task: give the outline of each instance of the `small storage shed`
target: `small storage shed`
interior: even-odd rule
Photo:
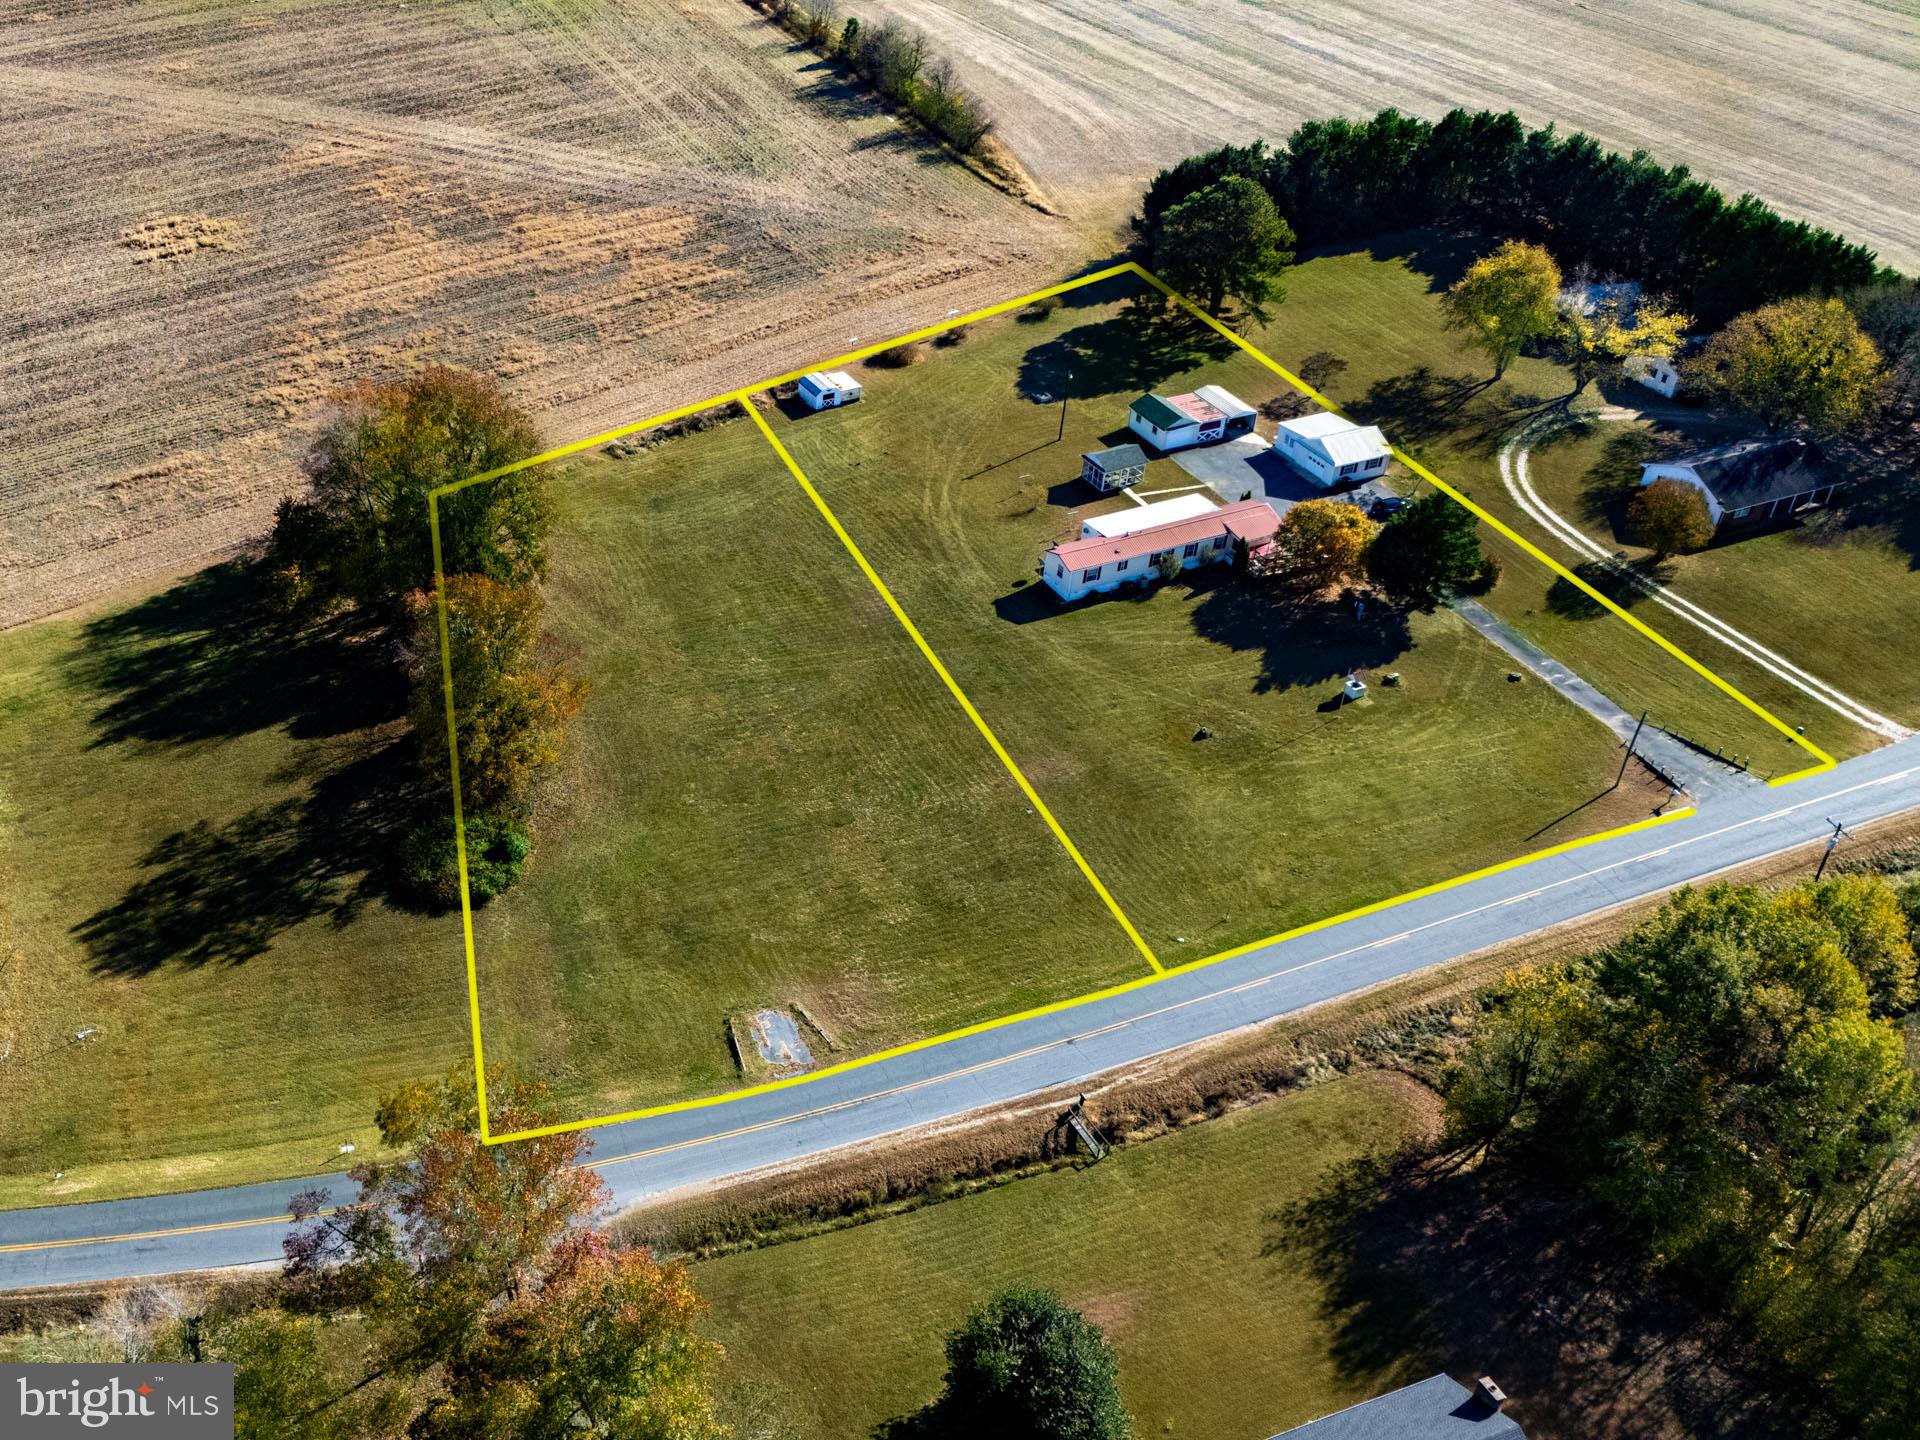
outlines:
[[[1632,356],[1625,361],[1623,368],[1627,377],[1668,398],[1675,397],[1682,382],[1673,358],[1665,356]]]
[[[1146,457],[1140,446],[1130,443],[1082,454],[1082,479],[1098,491],[1106,493],[1125,489],[1139,482],[1144,476]]]
[[[845,371],[807,373],[799,382],[798,392],[803,401],[815,411],[849,404],[859,400],[862,394],[862,385]]]

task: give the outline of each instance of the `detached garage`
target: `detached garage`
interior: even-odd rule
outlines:
[[[845,371],[811,372],[802,377],[798,386],[798,394],[810,408],[816,411],[852,403],[859,400],[862,394],[862,385]]]

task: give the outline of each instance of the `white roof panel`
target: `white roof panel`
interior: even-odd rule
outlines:
[[[1193,394],[1230,417],[1255,414],[1255,409],[1218,385],[1204,385],[1197,388]]]
[[[1083,538],[1118,536],[1159,525],[1171,523],[1207,514],[1219,507],[1203,494],[1195,492],[1152,503],[1089,518],[1083,524]]]

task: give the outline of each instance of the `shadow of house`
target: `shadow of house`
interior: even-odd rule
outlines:
[[[1017,394],[1036,403],[1057,403],[1063,394],[1075,400],[1148,391],[1173,376],[1234,353],[1231,343],[1181,312],[1158,314],[1142,310],[1078,326],[1029,348],[1021,360],[1016,381]]]
[[[286,928],[320,916],[344,926],[372,899],[390,899],[385,878],[399,833],[421,803],[412,742],[402,731],[406,687],[383,632],[347,614],[296,625],[268,617],[253,567],[238,562],[211,568],[129,609],[89,622],[66,666],[81,690],[99,697],[91,746],[193,747],[278,729],[301,743],[291,769],[273,778],[296,791],[222,823],[200,820],[165,836],[138,861],[141,875],[120,900],[80,921],[72,930],[102,974],[139,976],[167,964],[241,963],[264,952]]]
[[[1227,575],[1211,586],[1196,587],[1198,603],[1192,609],[1191,622],[1197,635],[1237,651],[1260,652],[1262,661],[1255,694],[1339,683],[1352,669],[1387,667],[1412,647],[1408,616],[1376,601],[1367,605],[1364,616],[1356,618],[1351,601],[1337,598],[1296,598],[1239,575]]]
[[[1271,1216],[1263,1257],[1307,1263],[1324,1287],[1323,1311],[1333,1326],[1333,1361],[1346,1376],[1369,1379],[1396,1369],[1493,1373],[1514,1399],[1508,1410],[1534,1440],[1645,1440],[1676,1434],[1759,1440],[1806,1433],[1780,1413],[1766,1378],[1729,1325],[1700,1311],[1659,1280],[1576,1200],[1531,1183],[1504,1185],[1477,1173],[1444,1172],[1414,1156],[1359,1161],[1339,1172],[1318,1192]]]

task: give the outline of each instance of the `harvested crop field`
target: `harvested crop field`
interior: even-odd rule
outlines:
[[[0,625],[50,612],[127,582],[184,568],[264,529],[276,500],[296,482],[298,450],[330,396],[345,384],[437,360],[499,373],[557,441],[640,417],[820,355],[1002,297],[1058,269],[1070,228],[993,190],[913,139],[736,0],[340,0],[248,5],[211,0],[0,0],[0,141],[9,157],[0,239],[17,270],[0,295],[0,441],[11,461],[0,481]]]
[[[1000,135],[1049,193],[1069,204],[1129,201],[1140,177],[1163,164],[1227,141],[1280,140],[1301,119],[1338,114],[1360,116],[1390,105],[1431,119],[1452,107],[1515,109],[1526,122],[1584,130],[1612,147],[1645,149],[1666,163],[1682,163],[1733,194],[1750,190],[1790,216],[1810,219],[1877,248],[1884,262],[1912,272],[1920,258],[1920,25],[1911,0],[1825,0],[1798,6],[1751,0],[1449,0],[1249,0],[1231,5],[1152,0],[1121,6],[1090,0],[1014,6],[999,0],[879,0],[873,7],[922,27],[1000,119]]]

